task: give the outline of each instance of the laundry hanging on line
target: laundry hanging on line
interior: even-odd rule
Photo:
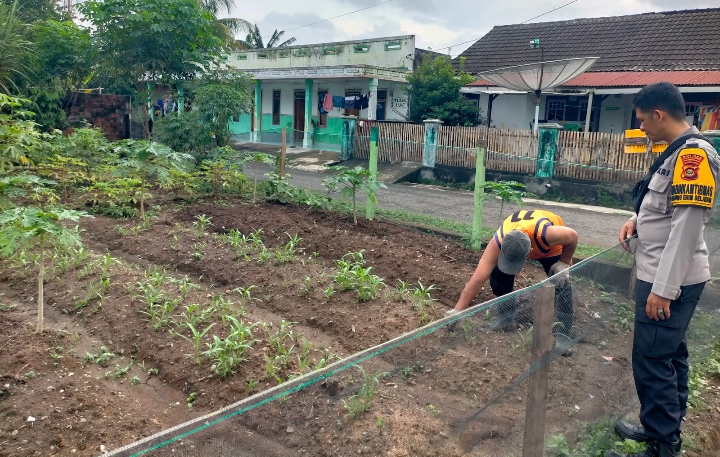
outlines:
[[[326,93],[323,98],[322,105],[323,111],[327,112],[331,111],[333,107],[333,98],[330,94]]]
[[[345,97],[341,96],[332,96],[332,106],[335,108],[344,108],[345,106]]]

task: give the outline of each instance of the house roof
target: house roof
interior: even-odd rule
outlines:
[[[610,17],[579,19],[565,21],[499,26],[495,27],[458,57],[465,57],[465,70],[475,74],[504,67],[560,59],[593,56],[600,57],[588,72],[676,71],[689,70],[720,70],[720,8],[712,8]],[[535,38],[539,39],[542,50],[530,48],[529,42]]]
[[[586,72],[565,83],[560,87],[573,88],[627,87],[642,87],[646,85],[661,81],[670,82],[678,86],[702,86],[711,85],[716,86],[720,85],[720,71],[657,71],[653,72]],[[495,86],[491,82],[483,79],[479,79],[468,85],[475,87],[486,87]]]

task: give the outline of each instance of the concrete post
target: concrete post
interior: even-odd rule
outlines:
[[[153,91],[154,87],[154,82],[151,81],[147,83],[148,95],[148,100],[147,104],[149,113],[150,120],[155,121],[154,106],[154,95]]]
[[[262,81],[257,79],[255,89],[255,100],[254,121],[253,130],[251,138],[251,142],[261,142],[261,137],[262,105]]]
[[[356,128],[357,117],[353,116],[341,116],[342,120],[342,126],[341,149],[340,160],[343,161],[349,160],[354,157],[354,136]]]
[[[553,123],[549,124],[543,124],[539,126],[538,137],[538,151],[535,178],[553,178],[555,157],[558,147],[558,140],[559,132],[563,127],[558,124]]]
[[[368,102],[369,102],[368,108],[367,119],[372,121],[377,119],[377,100],[378,78],[371,78],[369,81],[369,91],[370,93]]]
[[[369,170],[372,174],[368,180],[368,190],[366,208],[366,218],[370,220],[374,219],[377,199],[376,200],[377,180],[378,144],[379,136],[379,126],[371,126],[370,137]]]
[[[588,97],[588,105],[586,113],[585,125],[584,128],[584,133],[588,133],[589,131],[592,115],[592,107],[594,95],[594,91],[590,91]]]
[[[312,101],[314,85],[314,81],[311,79],[305,79],[305,112],[304,127],[303,148],[310,148],[312,145],[312,134],[313,132],[311,118],[312,120]]]
[[[423,167],[435,168],[437,144],[437,139],[439,127],[442,123],[442,121],[435,119],[429,119],[424,121],[425,128],[424,133],[423,158]]]

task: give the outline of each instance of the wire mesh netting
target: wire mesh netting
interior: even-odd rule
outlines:
[[[521,454],[528,406],[537,380],[547,376],[547,404],[545,410],[545,448],[566,445],[579,455],[592,455],[607,443],[615,419],[626,414],[636,414],[637,403],[630,362],[634,320],[633,257],[619,246],[572,266],[568,277],[557,275],[537,284],[521,284],[519,275],[513,292],[486,302],[261,393],[206,416],[165,431],[107,454],[117,456],[338,456],[357,455],[420,456],[510,456]],[[708,283],[687,335],[693,362],[705,357],[713,346],[720,319],[720,302],[716,288]]]

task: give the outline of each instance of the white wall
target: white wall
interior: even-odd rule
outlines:
[[[504,95],[499,95],[493,102],[491,125],[497,128],[504,129],[529,129],[534,119],[534,95],[524,94],[508,94]],[[480,94],[479,101],[479,106],[482,111],[482,116],[487,117],[488,94]],[[544,101],[541,104],[541,114],[544,107]]]
[[[610,95],[602,102],[602,106],[600,114],[599,132],[604,132],[621,133],[631,128],[630,121],[631,123],[633,105],[632,104],[634,95],[630,94],[617,95]]]

